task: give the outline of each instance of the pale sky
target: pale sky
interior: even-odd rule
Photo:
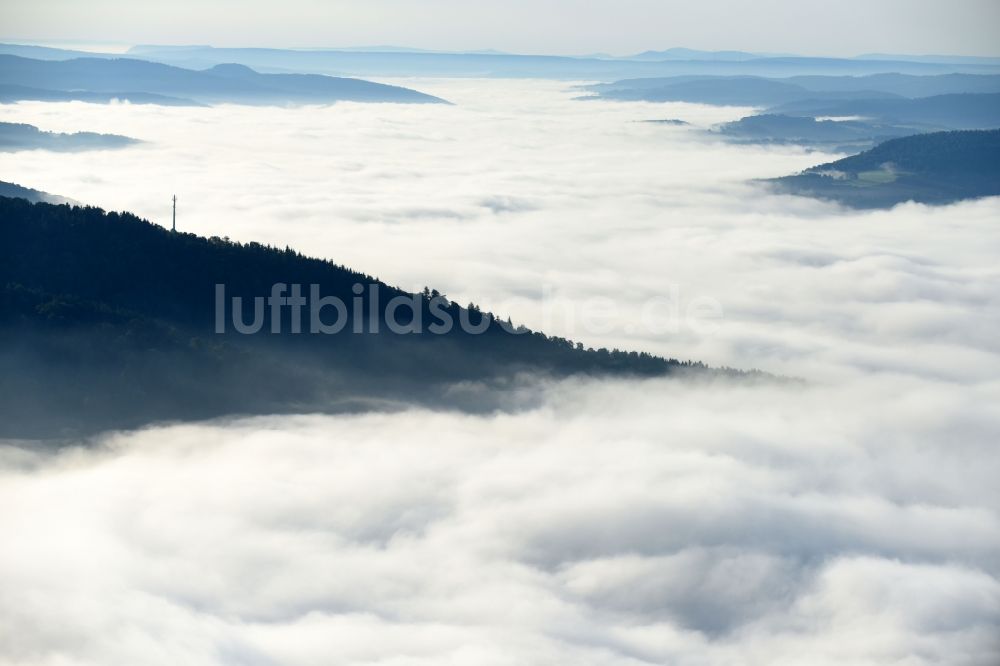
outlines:
[[[522,53],[584,54],[602,51],[618,55],[677,46],[709,50],[730,49],[822,55],[853,55],[872,52],[919,54],[1000,55],[1000,0],[841,0],[816,2],[804,0],[501,0],[284,0],[280,3],[257,0],[174,0],[168,3],[121,0],[0,0],[0,39],[25,43],[77,42],[87,44],[209,44],[217,46],[324,47],[392,45],[444,50],[496,49]]]

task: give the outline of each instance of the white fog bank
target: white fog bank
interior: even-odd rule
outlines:
[[[762,664],[995,664],[1000,656],[1000,521],[996,440],[1000,384],[957,392],[951,385],[874,380],[842,388],[699,386],[667,381],[555,385],[539,408],[522,414],[477,417],[421,412],[353,417],[304,416],[161,428],[100,439],[98,449],[65,451],[53,457],[6,448],[0,487],[0,528],[12,541],[0,554],[0,664]]]
[[[95,153],[0,152],[0,178],[165,223],[176,192],[181,230],[293,246],[414,290],[427,285],[538,328],[598,346],[621,347],[800,377],[803,383],[743,386],[672,381],[560,383],[540,388],[527,411],[483,417],[418,411],[349,417],[304,416],[169,426],[107,436],[55,453],[3,445],[0,455],[0,665],[41,666],[76,664],[487,665],[562,664],[995,666],[1000,660],[1000,297],[1000,197],[939,208],[912,205],[861,214],[810,200],[766,195],[746,181],[789,173],[836,157],[788,147],[734,147],[705,138],[699,130],[749,112],[692,105],[577,102],[565,84],[525,81],[422,81],[411,86],[456,102],[455,106],[343,105],[294,109],[231,107],[202,109],[54,104],[0,105],[0,120],[32,123],[46,130],[115,132],[146,140],[139,148]],[[686,119],[684,128],[635,122],[660,117]]]

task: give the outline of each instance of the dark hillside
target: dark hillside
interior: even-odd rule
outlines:
[[[836,201],[856,208],[884,208],[906,201],[934,204],[944,204],[967,199],[1000,195],[1000,130],[981,130],[931,133],[892,139],[860,154],[810,168],[802,173],[769,181],[778,191]]]
[[[373,401],[393,401],[474,409],[494,409],[499,405],[475,386],[508,386],[525,374],[559,377],[577,373],[651,376],[705,367],[632,352],[595,350],[494,320],[474,306],[461,307],[435,292],[411,295],[356,271],[290,250],[175,233],[128,214],[0,197],[0,406],[0,436],[25,436],[129,426],[162,419],[211,417],[224,414],[335,410]],[[275,283],[302,285],[304,297],[315,284],[322,297],[335,297],[345,304],[343,328],[334,334],[312,332],[308,306],[299,312],[300,332],[294,334],[292,308],[284,307],[275,321],[263,303],[264,327],[252,336],[234,331],[231,297],[243,298],[242,323],[254,321],[254,298],[268,298]],[[227,306],[224,333],[216,333],[216,287],[224,284]],[[323,310],[321,323],[330,327],[341,320],[336,308]],[[402,307],[389,305],[394,297],[406,299]],[[467,330],[462,321],[483,332]]]

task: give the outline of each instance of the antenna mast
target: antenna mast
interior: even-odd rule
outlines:
[[[173,203],[173,209],[172,228],[172,232],[176,232],[176,204],[177,198],[174,194],[172,199]]]

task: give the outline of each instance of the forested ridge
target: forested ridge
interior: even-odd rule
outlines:
[[[798,174],[768,181],[777,191],[832,200],[855,208],[884,208],[908,201],[930,204],[946,204],[968,199],[1000,195],[1000,130],[966,130],[922,134],[888,140],[860,154],[816,166]]]
[[[680,371],[708,372],[705,365],[616,350],[592,349],[491,318],[480,335],[455,326],[446,334],[388,332],[385,305],[395,296],[413,296],[360,272],[286,248],[175,233],[130,214],[0,197],[0,335],[3,339],[1,390],[6,435],[39,427],[45,435],[82,429],[129,426],[160,419],[214,417],[222,414],[336,410],[365,401],[395,401],[473,409],[494,409],[497,401],[480,393],[455,390],[473,383],[503,387],[525,374],[557,377],[580,373],[655,376]],[[351,303],[358,284],[365,286],[361,310],[348,310],[346,326],[338,334],[292,334],[287,308],[280,334],[239,335],[229,324],[225,334],[216,333],[216,284],[225,284],[227,298],[268,296],[274,283],[318,285],[322,294]],[[430,289],[415,298],[425,325],[441,313],[482,327],[485,314],[472,304],[462,307]],[[382,324],[377,333],[352,334],[359,314],[368,328],[373,318]],[[395,310],[395,319],[405,324],[417,315],[405,308]],[[727,369],[712,372],[743,374]]]

